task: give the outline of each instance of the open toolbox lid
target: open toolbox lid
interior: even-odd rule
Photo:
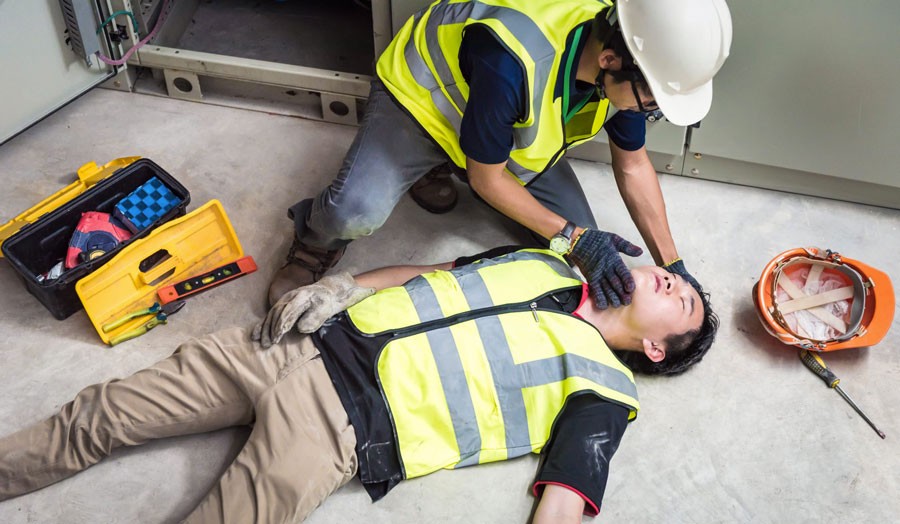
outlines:
[[[241,245],[219,200],[211,200],[193,212],[160,226],[147,237],[137,241],[126,247],[105,265],[77,282],[76,291],[92,323],[103,341],[108,344],[111,339],[134,329],[147,322],[148,316],[134,319],[107,333],[103,333],[102,326],[116,320],[129,313],[149,307],[159,301],[156,290],[195,275],[205,273],[226,263],[235,261],[243,256]]]
[[[120,169],[142,158],[139,156],[116,158],[101,167],[92,161],[81,166],[77,172],[77,180],[17,216],[10,221],[0,227],[0,246],[7,239],[15,234],[25,226],[35,222],[42,216],[55,210],[73,199],[100,181],[112,175]],[[0,252],[0,258],[4,258],[1,250]]]

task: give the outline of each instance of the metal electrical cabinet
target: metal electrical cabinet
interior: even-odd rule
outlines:
[[[143,0],[143,4],[159,9],[166,7],[166,22],[153,43],[138,51],[132,64],[152,71],[155,79],[164,82],[165,93],[173,97],[199,101],[216,96],[215,102],[277,111],[276,105],[288,113],[340,123],[357,124],[360,103],[367,97],[375,58],[390,40],[389,0],[271,0],[261,1],[239,0]],[[138,80],[135,91],[154,93],[154,84]],[[310,105],[318,109],[308,112]]]
[[[100,62],[92,52],[101,50],[108,54],[109,44],[105,35],[99,36],[95,33],[101,22],[98,6],[92,2],[82,3],[58,2],[54,0],[0,0],[0,100],[0,144],[78,96],[116,74],[118,69]],[[75,29],[79,23],[84,24],[82,32]]]
[[[107,80],[106,87],[193,100],[268,110],[355,125],[361,104],[367,96],[375,59],[391,38],[388,0],[105,0],[0,0],[0,116],[0,144],[91,88]],[[116,59],[131,51],[126,63],[118,67],[105,65],[94,55],[97,51]],[[96,31],[111,14],[118,14],[108,26],[112,31]],[[132,50],[145,37],[147,44]]]
[[[716,79],[712,109],[699,128],[692,131],[683,174],[696,177],[890,207],[900,209],[900,35],[900,2],[889,0],[847,2],[832,0],[811,0],[788,2],[730,1],[734,25],[733,51]]]

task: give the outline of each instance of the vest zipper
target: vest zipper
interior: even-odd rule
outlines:
[[[562,148],[554,154],[541,172],[536,175],[533,179],[526,184],[526,187],[532,183],[545,173],[550,167],[554,165],[556,161],[574,142],[567,142],[565,137],[566,135],[566,114],[567,108],[563,108],[561,121],[562,127],[562,131],[564,138]],[[568,86],[564,86],[564,89],[568,89]]]
[[[527,187],[534,183],[536,180],[545,174],[548,169],[554,165],[557,160],[574,142],[566,142],[564,138],[563,147],[553,155],[550,160],[540,172],[524,186]],[[563,132],[565,135],[565,124],[563,124]]]
[[[544,174],[549,168],[553,166],[559,157],[566,151],[570,144],[570,143],[564,141],[562,148],[558,151],[554,155],[545,167],[541,172],[535,179]]]
[[[537,181],[540,177],[544,175],[549,168],[553,166],[556,160],[561,154],[565,152],[569,144],[565,143],[562,149],[561,149],[551,157],[551,160],[547,163],[543,169],[530,180],[526,183],[524,187],[528,187]]]
[[[437,319],[394,331],[391,339],[400,338],[442,327],[448,326],[481,317],[512,312],[532,311],[535,321],[539,323],[537,301],[558,292],[576,288],[574,287],[567,287],[550,291],[528,301],[485,308],[460,313],[441,319]],[[377,336],[383,333],[368,335],[364,336]],[[540,309],[544,311],[555,312],[549,309]]]
[[[551,159],[541,171],[524,186],[527,187],[533,183],[545,173],[548,169],[554,165],[556,161],[570,146],[576,142],[575,140],[567,142],[565,138],[566,134],[565,130],[566,128],[565,114],[566,110],[564,107],[561,120],[564,139],[562,148],[555,153],[551,158]],[[608,117],[609,108],[607,105],[605,118]],[[583,142],[589,139],[582,139]],[[600,128],[604,128],[602,124]]]

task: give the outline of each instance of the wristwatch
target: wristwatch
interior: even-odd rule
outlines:
[[[549,244],[549,248],[554,252],[561,255],[567,255],[570,249],[571,238],[576,226],[573,222],[567,221],[562,230],[551,238]]]

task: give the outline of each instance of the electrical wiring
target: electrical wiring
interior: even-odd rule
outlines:
[[[162,26],[168,14],[168,8],[170,0],[164,0],[159,17],[154,27],[147,36],[132,47],[125,53],[121,59],[116,60],[105,56],[98,51],[96,54],[99,60],[109,65],[118,66],[124,65],[133,53],[150,41],[157,33]]]
[[[99,35],[101,32],[116,16],[124,14],[130,16],[135,34],[137,34],[139,29],[136,19],[131,11],[124,10],[120,10],[110,15],[101,25],[95,33]]]

